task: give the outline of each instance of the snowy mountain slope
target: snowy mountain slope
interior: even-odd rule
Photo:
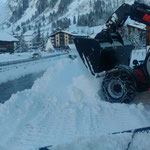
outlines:
[[[14,150],[18,149],[25,150],[34,150],[39,147],[46,146],[51,144],[55,146],[63,144],[65,147],[61,146],[55,149],[69,149],[69,147],[73,146],[71,149],[75,150],[79,145],[79,150],[84,149],[87,145],[92,146],[94,150],[106,148],[105,150],[121,149],[125,147],[131,138],[131,135],[107,136],[109,133],[146,126],[149,126],[150,122],[150,109],[145,108],[142,104],[135,105],[135,104],[128,105],[124,104],[113,104],[105,102],[102,98],[99,98],[98,93],[100,85],[100,81],[91,76],[79,59],[71,60],[67,58],[59,60],[52,61],[49,68],[42,78],[37,80],[31,90],[26,90],[13,95],[9,101],[2,105],[0,105],[0,146],[7,150]],[[149,135],[145,135],[145,139],[148,139]],[[65,145],[64,144],[74,142],[70,145]],[[120,143],[116,142],[118,139]],[[12,126],[9,126],[10,122]]]
[[[74,17],[75,15],[77,20],[78,16],[89,14],[90,12],[95,11],[94,8],[94,3],[98,1],[86,0],[68,0],[66,5],[63,0],[57,0],[54,4],[54,1],[50,0],[44,0],[43,3],[39,0],[34,0],[28,1],[28,7],[22,11],[21,11],[23,7],[23,2],[26,0],[21,0],[17,1],[13,0],[7,0],[8,2],[9,7],[12,13],[11,20],[11,25],[13,25],[13,29],[17,28],[18,24],[20,27],[22,23],[25,23],[27,28],[29,24],[33,26],[35,26],[40,23],[41,24],[44,26],[48,26],[48,28],[51,28],[52,23],[64,18],[67,18],[71,20],[71,25],[73,22]],[[132,3],[135,1],[133,0],[117,0],[117,3],[116,0],[100,0],[102,1],[97,0],[101,3],[102,6],[99,6],[99,8],[106,12],[110,12],[118,7],[124,2]],[[41,3],[46,5],[41,8],[40,6],[42,4]],[[52,19],[49,14],[53,15],[54,18]],[[43,22],[42,17],[45,16],[45,20]],[[27,5],[26,3],[25,7]],[[64,2],[64,6],[63,4]]]
[[[0,15],[1,13],[0,18],[0,26],[6,21],[9,16],[9,10],[7,5],[5,1],[0,1]]]

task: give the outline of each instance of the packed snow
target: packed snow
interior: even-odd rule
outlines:
[[[102,97],[99,97],[101,80],[93,77],[87,70],[79,58],[74,60],[67,58],[62,58],[55,61],[51,61],[47,70],[41,78],[35,81],[32,89],[19,92],[11,97],[10,100],[0,105],[0,148],[4,150],[36,150],[40,147],[43,147],[49,145],[53,145],[52,149],[60,150],[84,150],[82,149],[91,150],[124,150],[127,146],[131,139],[132,134],[126,134],[112,135],[111,133],[124,130],[133,129],[141,127],[145,127],[150,125],[150,109],[145,108],[143,104],[112,104],[104,101]],[[132,150],[142,150],[140,149],[148,150],[150,145],[149,138],[150,138],[150,134],[146,133],[142,133],[135,136],[133,143],[131,144]]]

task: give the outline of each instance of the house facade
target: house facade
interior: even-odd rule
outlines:
[[[85,35],[80,35],[76,33],[72,33],[64,31],[59,31],[57,32],[56,32],[50,35],[51,40],[52,44],[55,49],[64,49],[64,50],[69,48],[69,44],[73,44],[73,39],[77,37],[81,37],[84,38],[89,36]]]
[[[35,37],[35,31],[31,30],[28,31],[23,34],[23,38],[25,42],[28,47],[32,47],[32,45],[33,47],[32,42]]]
[[[134,46],[137,48],[140,48],[142,45],[142,47],[146,47],[146,37],[147,39],[146,34],[146,25],[145,25],[141,23],[136,22],[132,22],[132,23],[127,24],[127,33],[125,33],[128,38],[129,36],[129,38]]]
[[[133,33],[133,32],[137,32],[139,35],[141,32],[145,32],[146,30],[146,25],[140,23],[134,22],[130,24],[127,24],[128,32],[129,35]]]
[[[18,39],[15,38],[7,33],[3,32],[1,32],[0,35],[0,53],[13,53],[14,51],[14,43],[19,41],[18,40]]]

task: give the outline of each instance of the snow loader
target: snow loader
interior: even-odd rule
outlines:
[[[132,5],[124,3],[110,16],[106,22],[102,31],[96,35],[94,39],[90,38],[75,38],[74,41],[77,50],[84,64],[95,77],[100,77],[104,72],[105,74],[102,84],[102,92],[104,97],[106,101],[114,103],[127,103],[131,102],[134,98],[137,92],[147,91],[150,87],[150,51],[147,55],[144,61],[141,63],[136,60],[133,61],[134,66],[133,68],[129,67],[131,53],[134,48],[130,41],[125,39],[121,37],[119,31],[129,17],[133,20],[144,24],[150,26],[150,6],[141,3],[135,2]]]

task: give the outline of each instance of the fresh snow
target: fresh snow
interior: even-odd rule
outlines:
[[[100,91],[99,90],[102,79],[96,79],[89,73],[79,58],[72,60],[68,58],[63,58],[49,62],[49,68],[40,79],[36,80],[32,88],[32,89],[19,92],[11,97],[10,100],[0,105],[0,147],[4,150],[37,150],[38,147],[43,147],[49,145],[53,145],[53,149],[60,150],[84,150],[82,149],[91,150],[123,150],[127,147],[128,143],[131,139],[132,134],[112,135],[109,133],[125,130],[149,126],[150,122],[150,109],[145,108],[142,103],[136,104],[114,104],[106,102],[99,95]],[[136,135],[132,145],[132,150],[149,150],[150,143],[149,140],[150,134],[144,133]]]

